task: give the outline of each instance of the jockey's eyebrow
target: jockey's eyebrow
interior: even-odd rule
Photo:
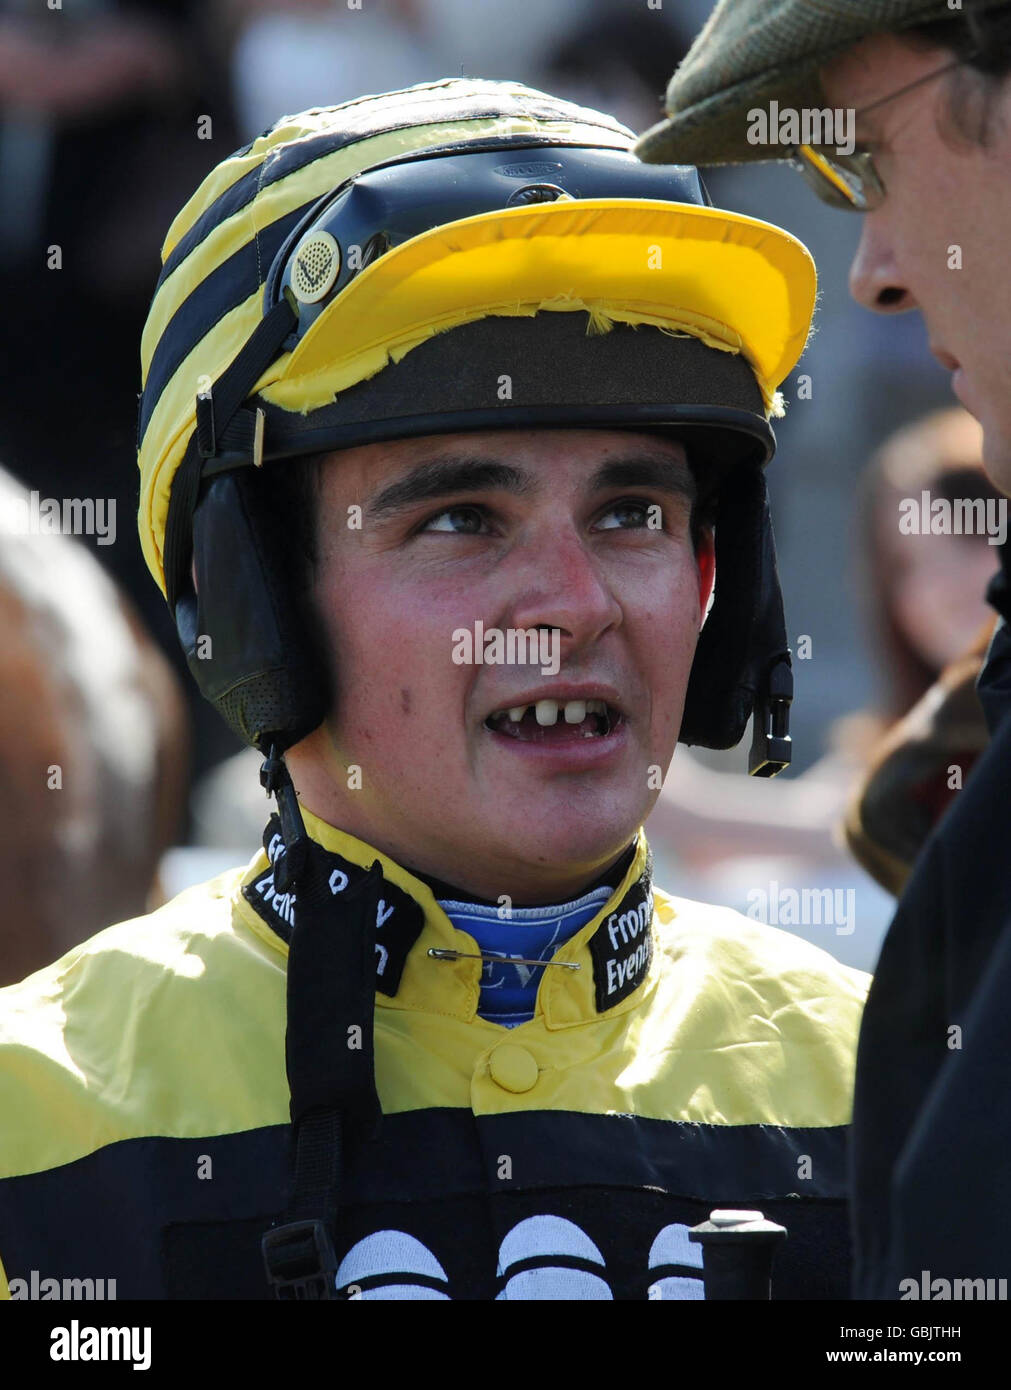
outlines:
[[[624,487],[647,487],[682,496],[693,502],[697,494],[696,480],[687,463],[670,455],[637,454],[634,456],[613,460],[601,465],[590,480],[590,490],[602,490]]]
[[[522,496],[534,490],[535,480],[531,475],[513,465],[494,458],[451,455],[428,460],[379,492],[366,506],[366,513],[372,521],[381,519],[420,503],[459,493],[471,493],[498,489]]]
[[[539,487],[539,480],[530,472],[497,458],[449,455],[428,460],[379,492],[366,506],[366,514],[373,521],[385,518],[423,502],[433,501],[446,496],[494,490],[505,491],[517,496],[529,495]],[[651,487],[694,500],[696,493],[695,480],[687,464],[672,456],[637,453],[602,463],[589,479],[589,490],[594,491],[633,486]]]

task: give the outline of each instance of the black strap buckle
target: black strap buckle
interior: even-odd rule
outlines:
[[[756,700],[754,712],[753,739],[749,757],[749,775],[771,778],[781,772],[791,762],[792,742],[790,735],[790,706],[793,695],[793,675],[788,659],[780,659],[773,666],[768,677],[767,691],[760,693]]]
[[[262,1237],[261,1248],[268,1280],[277,1299],[308,1301],[335,1300],[337,1263],[331,1239],[321,1220],[304,1220],[271,1229]]]
[[[196,398],[196,431],[198,452],[201,458],[206,460],[214,457],[217,452],[217,442],[213,394],[211,388],[199,393]]]

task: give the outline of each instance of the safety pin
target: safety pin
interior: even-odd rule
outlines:
[[[572,970],[582,969],[580,963],[551,960],[532,960],[507,957],[494,953],[467,953],[450,948],[429,948],[428,955],[433,958],[444,960],[469,959],[489,960],[511,965],[542,966],[556,966]]]

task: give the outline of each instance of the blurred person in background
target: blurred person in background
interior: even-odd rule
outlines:
[[[165,226],[204,174],[235,142],[216,6],[193,0],[70,0],[61,7],[11,0],[0,6],[0,290],[4,305],[4,368],[0,376],[0,459],[43,496],[81,496],[115,499],[121,519],[135,513],[139,496],[131,476],[139,379],[137,350]],[[186,670],[163,605],[154,603],[135,532],[124,524],[114,545],[100,546],[81,538],[122,587],[178,674]],[[189,692],[195,734],[194,765],[200,769],[235,748],[235,743]]]
[[[571,101],[613,109],[616,117],[634,128],[650,119],[669,64],[672,45],[686,44],[683,10],[632,8],[621,0],[434,0],[368,0],[359,9],[328,0],[223,0],[222,11],[230,38],[231,76],[240,131],[251,139],[282,111],[300,110],[313,104],[331,104],[364,91],[382,91],[454,73],[522,80],[534,86],[545,84]],[[658,26],[666,42],[657,43]]]
[[[480,73],[486,77],[523,80],[536,85],[549,73],[551,54],[580,29],[581,22],[597,8],[593,0],[523,0],[478,4],[471,0],[368,0],[358,8],[323,0],[226,0],[226,12],[232,35],[231,72],[240,130],[249,139],[273,122],[279,111],[299,111],[315,104],[330,105],[367,92],[381,92],[452,74]]]
[[[686,53],[690,37],[682,5],[658,10],[624,4],[619,0],[592,0],[587,5],[574,6],[569,24],[539,56],[553,89],[559,89],[571,100],[604,105],[632,128],[639,128],[654,119],[657,92],[662,91],[672,60]]]
[[[982,710],[971,691],[959,699],[960,723],[955,747],[942,728],[917,743],[917,760],[902,783],[890,781],[885,845],[879,844],[882,811],[874,810],[874,841],[851,826],[846,842],[886,891],[882,892],[853,865],[843,843],[843,817],[854,796],[862,795],[867,769],[884,735],[918,703],[982,628],[991,631],[993,618],[982,594],[999,566],[996,548],[986,536],[903,532],[903,503],[913,499],[919,509],[923,491],[942,499],[964,498],[994,505],[1000,496],[981,469],[982,430],[962,408],[949,408],[905,426],[884,442],[861,476],[855,522],[859,595],[877,676],[878,700],[866,709],[835,721],[829,731],[829,751],[804,773],[771,784],[736,773],[717,772],[687,750],[680,751],[649,822],[655,853],[691,873],[692,891],[748,911],[750,893],[771,877],[783,886],[850,890],[854,893],[854,919],[838,934],[832,921],[798,922],[791,927],[852,965],[872,970],[909,861],[956,792],[947,788],[949,762],[957,756],[964,777],[986,741]],[[888,845],[892,852],[887,872],[880,858]]]
[[[962,498],[976,510],[979,503],[993,515],[1001,494],[984,473],[982,459],[983,431],[978,422],[961,407],[950,407],[910,423],[886,440],[866,471],[858,497],[859,537],[863,554],[860,597],[865,618],[874,635],[882,680],[879,721],[867,731],[872,742],[916,703],[949,664],[961,655],[984,623],[992,627],[993,615],[985,599],[986,586],[1000,568],[999,534],[991,536],[984,530],[965,533],[923,530],[923,493],[946,504],[955,518],[954,503]]]
[[[989,583],[999,572],[1000,516],[1007,503],[982,470],[982,426],[961,407],[936,412],[902,429],[886,442],[868,473],[860,497],[866,558],[863,607],[876,636],[886,683],[881,715],[857,721],[864,773],[850,790],[844,825],[847,846],[870,873],[893,894],[901,893],[927,836],[957,798],[971,769],[990,741],[983,710],[974,688],[996,623],[984,596]],[[999,524],[995,534],[982,529],[923,530],[923,522],[936,500],[934,526],[943,515],[958,519],[963,506]]]
[[[358,8],[326,0],[224,0],[230,43],[230,74],[240,138],[251,139],[274,122],[278,112],[293,112],[346,100],[363,92],[383,91],[437,77],[446,68],[430,38],[425,21],[426,0],[367,0]],[[469,25],[481,29],[480,11],[470,5]]]
[[[109,921],[151,910],[162,899],[156,871],[162,854],[178,833],[185,811],[189,744],[184,697],[174,674],[127,601],[83,544],[63,534],[24,534],[16,524],[18,509],[26,505],[26,491],[0,469],[0,649],[4,652],[0,702],[0,799],[5,811],[0,847],[0,869],[5,885],[0,931],[0,985],[13,983],[54,960]]]
[[[857,0],[827,4],[806,0],[721,0],[666,90],[667,118],[642,136],[636,149],[645,160],[715,164],[789,158],[826,203],[863,214],[861,240],[850,272],[850,292],[865,307],[883,314],[920,311],[933,354],[952,374],[953,392],[983,425],[985,470],[1003,494],[1011,493],[1011,278],[1007,274],[1007,229],[1011,216],[1011,5],[1005,0],[971,0],[955,8],[943,0]],[[1011,1186],[1006,1177],[1011,1128],[1007,1062],[1011,1046],[1011,867],[1007,851],[1011,778],[1011,577],[1007,542],[999,547],[1002,569],[986,590],[999,619],[977,687],[992,740],[953,805],[930,836],[912,873],[881,953],[862,1028],[854,1126],[854,1202],[858,1296],[895,1299],[919,1288],[922,1278],[996,1280],[1011,1277]],[[799,135],[801,114],[815,110],[853,120],[852,130]],[[773,104],[794,113],[794,133],[756,141],[754,115],[771,122]],[[985,1191],[988,1200],[978,1213],[965,1203],[965,1190]]]

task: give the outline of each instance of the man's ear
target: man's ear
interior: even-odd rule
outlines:
[[[706,526],[701,529],[696,552],[696,556],[699,578],[699,594],[701,619],[700,630],[708,612],[715,579],[715,545],[713,526]]]

